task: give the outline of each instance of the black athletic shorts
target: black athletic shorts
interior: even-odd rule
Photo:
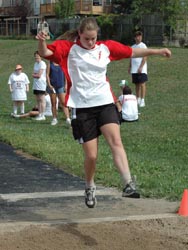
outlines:
[[[33,94],[36,95],[41,95],[46,93],[46,91],[38,90],[33,90]]]
[[[136,84],[143,83],[147,82],[148,81],[148,77],[147,74],[143,73],[138,74],[140,73],[135,73],[133,74],[132,75],[132,83]]]
[[[83,143],[91,140],[101,135],[100,127],[106,124],[113,123],[120,124],[119,117],[119,113],[115,104],[107,104],[109,105],[105,105],[96,107],[86,108],[72,109],[72,122],[71,122],[73,133],[74,139],[79,141],[79,143]]]

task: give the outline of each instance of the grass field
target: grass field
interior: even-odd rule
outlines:
[[[167,59],[155,56],[148,58],[148,70],[149,80],[147,87],[146,107],[139,110],[141,113],[139,122],[135,123],[126,123],[121,126],[122,139],[126,149],[132,174],[136,175],[142,196],[147,197],[151,197],[164,198],[172,200],[177,200],[181,198],[183,190],[188,187],[188,172],[187,168],[188,160],[188,130],[187,126],[188,122],[188,100],[187,96],[188,72],[187,68],[188,62],[188,49],[174,48],[172,50],[173,55],[171,59]],[[70,173],[83,177],[83,156],[81,146],[74,141],[72,136],[71,129],[66,126],[63,113],[59,112],[60,123],[56,126],[50,126],[50,118],[43,122],[38,122],[29,118],[20,120],[9,117],[12,110],[12,104],[8,87],[7,82],[9,75],[13,71],[16,64],[22,64],[31,82],[28,100],[25,105],[27,112],[33,107],[35,101],[32,91],[32,79],[31,75],[34,62],[33,52],[37,49],[37,42],[33,40],[29,41],[24,41],[2,40],[0,44],[1,57],[0,58],[0,87],[1,91],[0,98],[0,140],[11,144],[16,148],[27,152],[59,167]],[[99,153],[96,176],[96,182],[108,186],[114,186],[121,188],[121,180],[113,164],[111,153],[102,136],[100,139]],[[130,76],[127,72],[129,60],[122,60],[124,61],[114,62],[109,65],[108,76],[110,79],[114,92],[119,96],[120,92],[118,84],[121,79],[126,79],[130,82]],[[134,91],[134,85],[130,83],[131,86]]]

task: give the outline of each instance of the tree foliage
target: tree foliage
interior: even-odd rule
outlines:
[[[114,32],[114,22],[116,15],[112,14],[108,14],[110,15],[102,15],[97,17],[97,23],[99,24],[101,31],[101,35],[103,39],[107,39],[111,38]]]
[[[12,16],[17,17],[21,17],[21,19],[24,23],[26,21],[26,17],[31,15],[32,11],[31,4],[30,5],[29,1],[25,0],[20,0],[22,1],[17,1],[15,6],[14,7],[14,8],[9,10],[9,15]]]
[[[161,15],[165,24],[174,27],[176,24],[177,19],[180,15],[185,7],[186,5],[188,8],[188,0],[137,0],[132,1],[122,0],[113,0],[114,5],[115,4],[120,4],[125,8],[125,12],[123,13],[130,13],[138,23],[141,19],[143,15],[157,13],[161,13]]]
[[[67,18],[72,16],[73,14],[74,16],[74,11],[75,1],[73,0],[58,0],[55,5],[55,13],[57,18]]]
[[[132,0],[112,0],[112,3],[113,7],[116,7],[118,12],[121,13],[127,14],[131,14],[132,9],[131,4],[132,4]]]
[[[134,0],[131,5],[133,12],[133,16],[137,18],[140,18],[142,15],[147,14],[157,13],[161,13],[161,15],[165,24],[171,26],[171,27],[175,27],[177,19],[181,11],[181,9],[180,0],[152,0],[154,1],[148,0]]]

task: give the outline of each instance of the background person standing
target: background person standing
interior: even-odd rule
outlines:
[[[15,70],[9,77],[8,82],[9,88],[11,93],[11,97],[13,102],[13,111],[12,116],[15,115],[17,115],[18,107],[19,105],[20,109],[20,113],[23,114],[25,113],[25,107],[24,103],[27,99],[27,92],[29,92],[29,82],[30,84],[28,77],[25,73],[22,72],[22,65],[16,65]]]
[[[45,120],[46,119],[44,114],[45,112],[45,108],[46,104],[45,100],[46,86],[47,88],[46,79],[46,63],[43,61],[42,60],[37,50],[34,54],[35,60],[33,72],[32,77],[33,75],[33,92],[36,97],[37,105],[39,113],[39,114],[35,119],[39,121]]]
[[[49,25],[43,16],[37,26],[37,33],[41,32],[45,32],[46,34],[46,38],[49,39],[50,39],[50,32]]]
[[[135,88],[138,105],[140,107],[145,107],[145,103],[146,87],[146,82],[148,81],[147,70],[147,57],[142,57],[138,58],[132,58],[130,59],[130,63],[128,71],[132,74],[132,81],[135,85]],[[142,42],[142,33],[141,31],[137,31],[134,36],[135,42],[135,44],[131,47],[134,48],[147,48],[146,44]]]
[[[68,107],[65,107],[65,100],[66,84],[66,80],[63,72],[59,64],[57,64],[53,62],[49,62],[47,65],[47,81],[48,87],[52,105],[52,109],[53,119],[51,123],[51,125],[55,125],[58,123],[57,116],[57,100],[59,100],[60,104],[60,105],[62,108],[66,117],[66,123],[70,125],[71,123],[71,121],[69,115],[69,111]]]

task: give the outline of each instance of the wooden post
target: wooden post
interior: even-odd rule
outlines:
[[[20,34],[20,29],[19,22],[19,18],[17,21],[18,33],[19,36]]]
[[[8,36],[8,20],[6,20],[6,36]]]

